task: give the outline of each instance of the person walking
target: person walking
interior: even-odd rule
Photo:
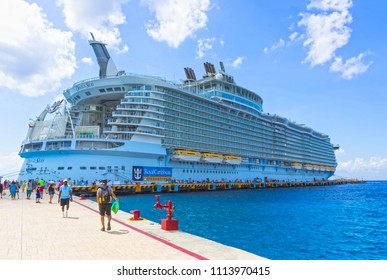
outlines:
[[[72,203],[72,190],[68,183],[67,179],[65,179],[64,181],[63,179],[63,184],[60,189],[58,197],[58,204],[60,201],[60,203],[62,210],[62,217],[68,217],[68,209],[69,211],[70,200]],[[66,213],[65,210],[65,205],[66,207]]]
[[[36,203],[40,203],[40,201],[41,195],[39,186],[37,186],[36,189]]]
[[[3,185],[0,181],[0,196],[2,200],[3,196],[3,188],[4,190]]]
[[[26,191],[27,195],[27,199],[30,200],[33,189],[33,184],[31,179],[30,179],[27,184],[27,189]]]
[[[115,194],[111,187],[112,186],[108,186],[106,181],[101,181],[100,186],[97,191],[96,197],[97,203],[98,201],[100,216],[101,224],[102,226],[101,231],[105,231],[105,215],[106,213],[108,219],[107,228],[108,231],[111,230],[111,215],[112,197],[117,201],[119,200],[118,199]]]
[[[11,199],[14,199],[12,200],[16,199],[17,186],[15,181],[13,180],[10,185],[9,188],[10,193],[11,197]]]
[[[41,198],[42,199],[43,199],[44,189],[45,182],[42,178],[39,182],[39,187]]]
[[[19,195],[20,185],[18,181],[15,182],[16,186],[16,190],[17,198],[20,199]]]
[[[49,202],[51,205],[55,192],[55,185],[53,181],[50,181],[49,183],[48,190],[49,198]]]

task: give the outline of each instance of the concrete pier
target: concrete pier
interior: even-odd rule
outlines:
[[[69,216],[63,219],[61,209],[57,202],[58,196],[54,196],[53,203],[49,204],[49,198],[46,193],[40,203],[35,203],[35,193],[31,195],[31,200],[26,199],[26,194],[21,192],[19,199],[12,200],[8,193],[0,201],[0,219],[1,223],[0,238],[0,260],[7,260],[207,260],[256,260],[265,258],[231,247],[180,231],[168,231],[162,230],[160,224],[146,219],[138,221],[130,221],[133,215],[120,210],[117,214],[113,213],[112,230],[104,232],[100,230],[101,226],[97,203],[87,199],[82,201],[78,196],[73,196],[74,200],[70,205]]]

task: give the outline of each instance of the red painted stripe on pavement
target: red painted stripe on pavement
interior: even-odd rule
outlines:
[[[173,248],[189,255],[200,260],[208,260],[208,259],[200,255],[186,249],[170,242],[141,230],[137,228],[120,221],[112,217],[112,220],[120,224],[138,232],[146,236],[154,239],[160,242]],[[99,211],[96,210],[92,208],[77,201],[74,200],[72,201],[82,206],[99,214]]]

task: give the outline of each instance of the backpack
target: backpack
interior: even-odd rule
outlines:
[[[99,188],[101,189],[100,198],[100,202],[103,203],[110,203],[111,199],[111,195],[109,189],[109,187],[105,187],[103,188]]]

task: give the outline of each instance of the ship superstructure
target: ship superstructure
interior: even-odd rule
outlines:
[[[264,113],[262,107],[262,98],[254,92],[236,84],[233,77],[226,72],[222,62],[217,72],[212,63],[204,62],[205,74],[202,79],[197,79],[193,69],[185,67],[186,80],[180,84],[173,83],[159,77],[125,73],[117,70],[104,44],[92,38],[89,42],[95,52],[100,69],[98,77],[78,82],[64,92],[65,99],[48,106],[29,126],[27,136],[21,147],[20,154],[25,160],[21,170],[19,179],[43,178],[49,180],[69,178],[79,181],[92,181],[106,179],[119,183],[130,181],[207,180],[284,180],[289,181],[324,180],[334,174],[336,163],[334,148],[328,136],[280,116]]]

